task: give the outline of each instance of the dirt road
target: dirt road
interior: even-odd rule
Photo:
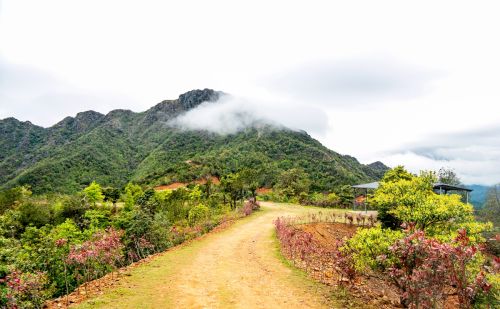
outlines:
[[[128,277],[123,277],[118,286],[98,297],[91,299],[80,306],[84,308],[96,308],[100,307],[111,308],[323,308],[329,306],[321,286],[312,282],[302,274],[285,265],[279,254],[276,240],[273,235],[274,231],[273,221],[276,217],[284,215],[299,215],[314,209],[291,205],[283,205],[271,203],[263,203],[262,210],[221,232],[210,234],[185,246],[168,251],[148,263],[135,268]]]

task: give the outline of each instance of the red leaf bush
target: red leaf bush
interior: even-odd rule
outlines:
[[[67,260],[68,264],[75,266],[81,278],[86,282],[94,279],[107,272],[108,269],[114,270],[123,259],[123,245],[121,241],[123,231],[108,228],[105,232],[97,232],[93,237],[93,239],[85,242],[80,245],[71,247]]]
[[[44,303],[50,296],[50,289],[48,289],[49,282],[46,274],[42,272],[30,273],[23,273],[17,270],[13,270],[5,279],[7,288],[7,304],[8,308],[42,308]]]
[[[417,230],[395,243],[390,249],[393,254],[398,257],[398,261],[393,267],[389,268],[389,275],[395,284],[401,291],[401,304],[411,308],[425,308],[442,307],[447,296],[446,291],[449,287],[454,287],[461,308],[470,308],[477,295],[482,292],[487,293],[491,287],[486,281],[484,273],[481,269],[474,273],[470,270],[470,266],[478,256],[479,250],[478,245],[472,245],[464,230],[459,231],[459,235],[451,244],[443,243],[431,238],[426,238],[423,231]]]

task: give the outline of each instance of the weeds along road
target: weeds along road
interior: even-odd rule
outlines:
[[[131,270],[130,276],[122,276],[118,285],[99,296],[88,300],[77,308],[323,308],[333,306],[328,301],[325,290],[322,286],[311,281],[302,273],[288,266],[280,256],[277,242],[275,238],[273,220],[279,216],[293,216],[320,210],[313,208],[291,205],[268,203],[262,203],[261,210],[241,220],[223,231],[209,234],[184,246],[167,251],[149,262]]]

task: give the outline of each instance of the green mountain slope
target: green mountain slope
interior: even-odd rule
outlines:
[[[328,149],[305,133],[259,123],[236,134],[220,135],[206,131],[189,131],[169,126],[169,121],[204,102],[215,102],[223,93],[207,89],[187,92],[175,100],[166,100],[141,113],[124,110],[115,110],[105,115],[91,111],[80,113],[74,118],[68,117],[50,128],[44,128],[10,118],[0,120],[0,189],[21,184],[30,184],[34,192],[40,193],[53,191],[64,192],[75,192],[94,180],[102,184],[120,187],[130,181],[153,185],[181,181],[189,181],[209,174],[220,176],[246,168],[257,169],[262,177],[258,180],[261,186],[271,186],[281,171],[295,167],[301,167],[312,177],[315,190],[327,190],[338,185],[378,179],[388,167],[379,162],[363,166],[354,157],[342,155]]]

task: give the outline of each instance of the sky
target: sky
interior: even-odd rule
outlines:
[[[165,99],[175,99],[180,94],[193,89],[211,88],[231,94],[232,98],[208,107],[204,105],[190,113],[181,121],[222,132],[237,130],[246,125],[247,116],[264,118],[275,123],[306,131],[332,150],[354,156],[364,164],[379,160],[390,166],[404,165],[413,172],[446,167],[454,169],[464,183],[491,184],[500,182],[500,42],[498,38],[500,2],[496,1],[269,1],[113,1],[51,1],[2,0],[0,4],[0,118],[14,117],[46,127],[86,109],[105,113],[118,108],[142,111]]]

